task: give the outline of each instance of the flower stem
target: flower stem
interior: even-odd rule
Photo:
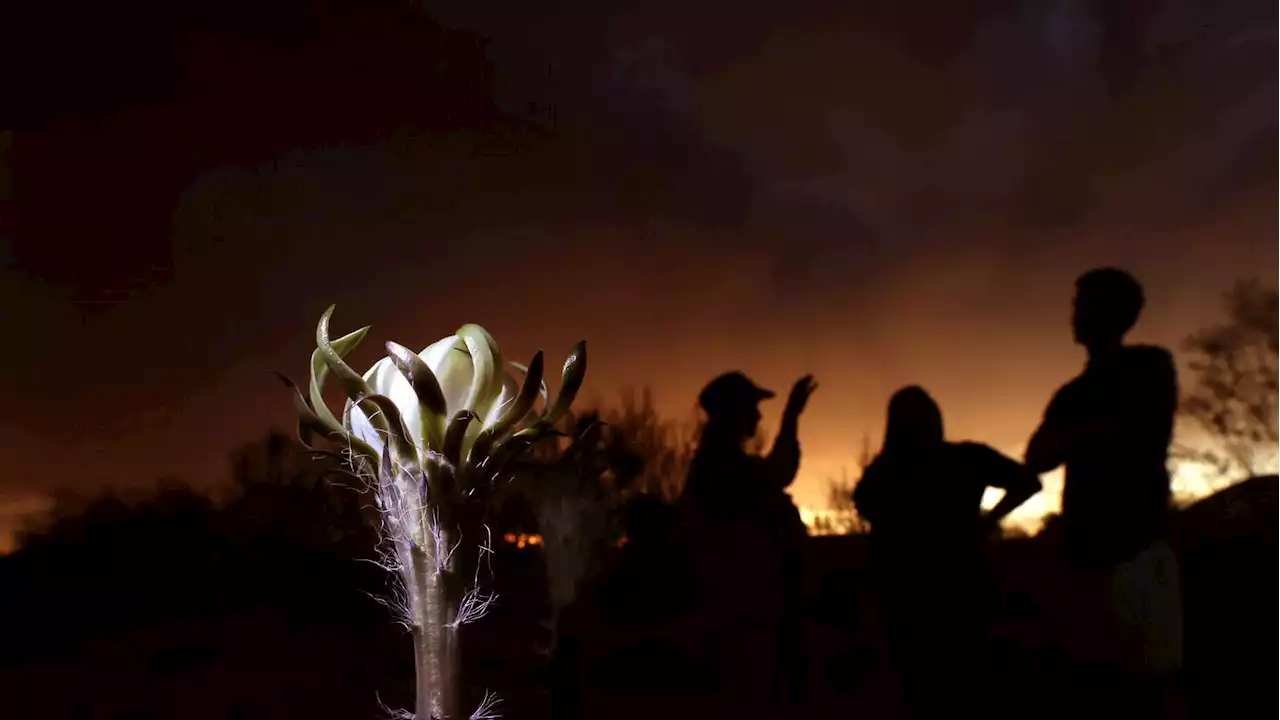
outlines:
[[[456,585],[448,570],[437,570],[435,559],[429,553],[415,547],[410,550],[411,561],[408,568],[409,595],[413,602],[415,670],[416,677],[415,716],[418,720],[462,720],[462,673],[457,631],[452,622],[459,600],[450,589]]]

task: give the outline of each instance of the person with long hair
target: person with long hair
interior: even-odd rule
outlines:
[[[871,524],[873,564],[888,625],[892,660],[898,671],[911,715],[918,718],[950,717],[973,707],[984,651],[992,597],[985,554],[986,540],[996,532],[1003,519],[1042,488],[1034,473],[985,444],[946,441],[941,409],[924,389],[913,385],[897,391],[889,402],[884,443],[856,486],[853,498],[859,514]],[[987,514],[982,512],[982,498],[988,486],[1004,490],[1004,496]]]

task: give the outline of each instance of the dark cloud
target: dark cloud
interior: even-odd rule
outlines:
[[[1201,216],[1211,216],[1217,211],[1229,209],[1243,197],[1264,194],[1273,201],[1276,197],[1277,179],[1274,160],[1278,153],[1277,136],[1269,132],[1245,139],[1234,153],[1226,157],[1219,170],[1211,177],[1199,199],[1198,208]]]
[[[937,390],[956,432],[1016,445],[1056,379],[1077,366],[1064,326],[1072,278],[1091,264],[1129,264],[1147,281],[1154,304],[1144,331],[1161,342],[1177,338],[1230,278],[1275,261],[1275,25],[1258,24],[1275,6],[1251,1],[1216,7],[1183,0],[1150,3],[1136,15],[1113,16],[1106,3],[798,2],[765,9],[730,2],[522,3],[467,0],[429,7],[448,26],[477,85],[417,82],[431,62],[414,49],[441,47],[405,30],[394,43],[336,31],[310,50],[286,53],[263,49],[271,24],[196,36],[183,50],[153,50],[180,67],[178,91],[117,87],[72,103],[94,75],[55,85],[67,103],[30,117],[99,117],[12,136],[13,203],[23,220],[0,228],[20,269],[0,269],[0,302],[24,311],[4,315],[6,399],[24,432],[0,437],[0,453],[22,459],[7,485],[44,485],[47,477],[137,481],[176,471],[204,479],[221,475],[225,448],[291,417],[267,370],[302,373],[317,314],[336,301],[342,327],[373,322],[379,338],[416,344],[481,319],[520,355],[591,338],[594,392],[607,396],[623,384],[654,383],[663,407],[682,414],[702,380],[734,364],[781,388],[802,371],[822,372],[824,400],[815,399],[811,456],[838,462],[876,424],[893,385],[918,380]],[[504,152],[473,155],[469,137],[442,138],[441,128],[495,129],[438,110],[483,105],[488,60],[502,110],[556,119],[554,138],[491,144]],[[72,304],[71,290],[111,300],[92,314]]]

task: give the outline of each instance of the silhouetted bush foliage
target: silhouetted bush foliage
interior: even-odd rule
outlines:
[[[388,575],[376,564],[377,518],[368,498],[334,459],[316,459],[289,436],[274,432],[232,454],[230,483],[216,492],[202,492],[171,480],[146,490],[107,491],[91,496],[60,490],[48,515],[28,523],[15,554],[0,559],[2,644],[0,664],[15,670],[13,692],[5,692],[25,718],[73,717],[79,708],[158,717],[191,717],[190,689],[219,698],[206,709],[209,717],[325,716],[373,717],[382,698],[391,706],[406,705],[412,679],[409,644],[388,608],[375,600],[387,597]],[[531,717],[544,662],[537,651],[551,643],[539,621],[546,612],[546,581],[538,550],[499,543],[495,560],[499,603],[495,613],[473,629],[495,650],[473,660],[501,668],[510,715]],[[587,481],[601,484],[600,508],[614,507],[618,533],[625,532],[623,494],[653,481],[636,482],[656,461],[669,472],[680,446],[666,443],[674,437],[647,400],[610,413],[588,413],[573,420],[580,428],[602,415],[615,422],[592,450]],[[537,520],[526,499],[515,495],[496,511],[495,534],[538,532]],[[64,687],[70,669],[98,680]],[[289,685],[292,677],[310,677],[303,692]],[[188,688],[166,690],[165,677]],[[599,566],[614,559],[608,553],[593,559]]]
[[[147,491],[107,492],[91,497],[60,491],[49,514],[22,534],[19,552],[0,559],[0,689],[8,716],[27,718],[110,717],[386,717],[379,705],[407,706],[413,684],[409,639],[375,597],[385,595],[389,577],[373,563],[376,528],[366,497],[337,475],[334,461],[314,459],[285,434],[273,433],[233,454],[231,482],[214,495],[168,480]],[[508,718],[564,717],[575,706],[611,717],[636,702],[654,676],[696,683],[696,674],[669,651],[680,636],[680,567],[670,541],[674,516],[661,488],[679,487],[649,468],[673,470],[692,443],[642,401],[611,412],[585,413],[574,420],[579,430],[595,417],[618,418],[595,444],[585,481],[600,483],[599,508],[612,513],[617,533],[633,533],[636,542],[602,549],[580,587],[558,666],[539,652],[553,645],[544,623],[550,612],[541,548],[499,543],[496,554],[497,612],[476,625],[478,663],[499,680]],[[1277,600],[1267,569],[1275,567],[1275,477],[1257,479],[1181,511],[1176,535],[1184,560],[1189,676],[1196,708],[1231,708],[1233,717],[1245,717],[1260,696],[1234,684],[1263,687],[1276,668],[1262,659],[1266,636],[1254,627]],[[877,670],[876,635],[868,626],[864,537],[816,538],[810,550],[813,564],[809,651],[819,682],[838,689],[826,702],[848,702]],[[1044,566],[1057,524],[1050,520],[1040,538],[999,543],[995,560],[1006,581],[1005,613],[1034,619],[1034,603],[1018,588]],[[538,518],[523,498],[514,497],[493,518],[497,534],[536,532]],[[548,709],[552,687],[560,687],[556,716]],[[1009,662],[1026,665],[1025,647]]]
[[[1223,297],[1226,321],[1198,330],[1183,341],[1190,372],[1181,408],[1182,416],[1201,433],[1199,446],[1179,448],[1184,459],[1202,462],[1218,473],[1218,482],[1275,471],[1277,441],[1280,437],[1277,427],[1278,349],[1277,291],[1252,280],[1236,283]]]

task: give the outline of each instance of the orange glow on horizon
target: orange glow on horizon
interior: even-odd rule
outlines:
[[[1029,534],[1035,534],[1040,530],[1046,517],[1059,511],[1063,477],[1062,469],[1040,476],[1045,488],[1021,506],[1005,520],[1005,528],[1021,530]],[[1220,490],[1231,483],[1225,483],[1206,467],[1198,464],[1174,461],[1171,485],[1175,504],[1187,505]],[[849,517],[849,511],[796,502],[802,520],[811,535],[823,535],[832,533],[819,526],[819,520],[836,521]],[[982,508],[987,511],[998,503],[1002,495],[1001,491],[989,488],[983,497]],[[807,478],[810,485],[817,484],[815,478]],[[1021,453],[1009,454],[1013,457],[1020,457]]]
[[[802,471],[791,492],[803,522],[811,535],[830,534],[830,530],[819,526],[819,520],[838,523],[848,518],[848,512],[826,507],[823,498],[827,479],[839,473]],[[1006,527],[1019,529],[1030,534],[1038,532],[1046,515],[1057,512],[1059,508],[1062,479],[1061,469],[1041,477],[1045,488],[1006,519]],[[1231,483],[1222,480],[1206,467],[1188,463],[1175,463],[1172,485],[1175,502],[1181,505],[1188,504],[1222,489]],[[22,518],[46,511],[51,507],[52,499],[43,495],[8,497],[0,501],[0,555],[7,555],[16,549],[14,540]],[[539,534],[505,533],[502,538],[505,543],[521,549],[542,546],[545,539]],[[999,501],[1001,492],[989,489],[983,499],[983,509],[990,509]],[[832,463],[821,457],[820,467],[840,467],[852,464]],[[620,548],[627,540],[624,536],[617,541]],[[1020,457],[1021,453],[1007,453],[1014,457]]]

